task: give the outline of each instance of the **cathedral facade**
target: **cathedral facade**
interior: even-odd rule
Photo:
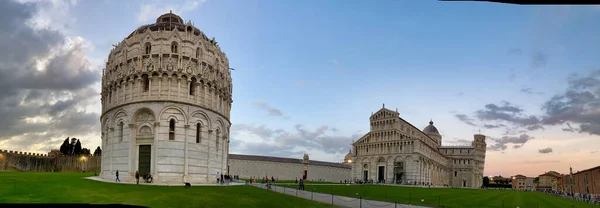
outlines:
[[[134,175],[137,170],[142,176],[152,174],[155,183],[216,183],[216,175],[226,172],[229,147],[230,114],[232,102],[232,82],[227,58],[214,39],[210,39],[200,30],[173,13],[167,13],[158,17],[155,23],[140,26],[111,50],[102,77],[102,91],[101,95],[102,111],[101,120],[102,136],[102,153],[101,178],[114,180],[117,170],[122,181],[134,181]]]
[[[485,135],[475,134],[471,146],[442,146],[442,138],[432,121],[422,131],[400,117],[399,112],[386,109],[384,104],[382,109],[373,114],[370,118],[370,131],[352,144],[352,176],[353,180],[371,181],[384,183],[444,185],[455,187],[480,187],[482,183],[486,149]]]

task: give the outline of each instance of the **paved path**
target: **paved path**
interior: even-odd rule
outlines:
[[[293,188],[289,188],[278,186],[272,186],[271,190],[274,191],[310,200],[334,205],[339,207],[358,208],[427,208],[429,207],[422,206],[403,204],[399,204],[391,202],[387,202],[372,200],[361,199],[352,197],[339,196],[337,195],[320,193],[316,192],[304,191]],[[254,184],[252,185],[261,188],[266,189],[266,186],[263,184]],[[329,184],[310,184],[313,185],[331,185]],[[345,185],[344,183],[339,185]]]
[[[109,180],[101,178],[98,176],[93,176],[89,177],[86,177],[86,179],[104,182],[110,183],[131,184],[136,184],[136,182],[135,181],[131,182],[125,181],[117,182],[114,180]],[[184,182],[178,183],[144,183],[141,179],[139,185],[145,185],[166,186],[184,186]],[[190,185],[194,186],[230,186],[245,185],[245,183],[233,182],[230,183],[221,185],[221,184],[193,184]]]

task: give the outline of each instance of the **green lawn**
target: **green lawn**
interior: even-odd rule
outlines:
[[[187,189],[182,186],[172,187],[108,183],[84,179],[92,174],[74,173],[43,173],[21,172],[0,172],[0,204],[5,203],[81,203],[104,204],[119,204],[138,205],[152,207],[261,207],[332,207],[329,205],[323,204],[250,186],[197,186]]]
[[[437,188],[423,188],[392,186],[370,185],[312,185],[306,184],[305,190],[339,195],[344,196],[357,197],[357,192],[363,199],[370,199],[408,204],[435,206],[444,206],[450,208],[514,208],[518,206],[521,208],[588,208],[599,208],[599,206],[595,206],[577,201],[535,192],[524,192],[504,190],[492,190]],[[285,187],[295,188],[298,186],[289,185]],[[420,201],[424,198],[424,202]]]

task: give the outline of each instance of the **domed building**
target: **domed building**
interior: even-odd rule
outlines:
[[[185,22],[176,14],[168,13],[158,17],[155,23],[141,26],[135,30],[111,50],[102,77],[102,91],[101,95],[102,111],[101,117],[102,139],[102,163],[101,178],[113,180],[117,170],[122,181],[134,181],[134,175],[137,170],[142,175],[152,174],[155,183],[216,183],[215,175],[226,172],[229,147],[230,114],[232,103],[232,81],[227,57],[214,39],[210,39],[189,21]]]
[[[351,164],[352,162],[352,153],[350,149],[349,153],[346,154],[344,158],[344,162],[342,163],[347,164]]]
[[[431,185],[461,187],[481,187],[485,162],[486,147],[485,136],[480,134],[475,134],[470,145],[460,146],[442,146],[442,137],[432,121],[422,130],[400,117],[398,110],[393,111],[384,106],[369,118],[370,131],[352,144],[352,180],[357,181],[369,181],[413,185]]]

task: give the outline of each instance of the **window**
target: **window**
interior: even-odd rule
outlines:
[[[146,74],[142,75],[143,89],[144,93],[145,92],[149,91],[149,84],[150,86],[148,75],[144,75]]]
[[[145,46],[145,54],[147,55],[151,53],[151,44],[150,43],[146,43]]]
[[[457,171],[455,171],[454,174],[455,177],[457,177]]]
[[[124,124],[125,123],[121,122],[119,124],[119,139],[122,143],[123,140],[124,128]]]
[[[200,54],[200,47],[197,47],[196,52],[196,58],[199,58]]]
[[[201,139],[201,123],[197,123],[196,128],[196,143],[200,143]]]
[[[189,87],[189,95],[194,95],[195,90],[196,86],[196,79],[194,76],[191,80]]]
[[[171,52],[174,53],[178,53],[177,46],[178,48],[177,42],[172,42],[171,48]]]
[[[174,140],[175,136],[175,119],[171,119],[169,122],[169,140]]]

